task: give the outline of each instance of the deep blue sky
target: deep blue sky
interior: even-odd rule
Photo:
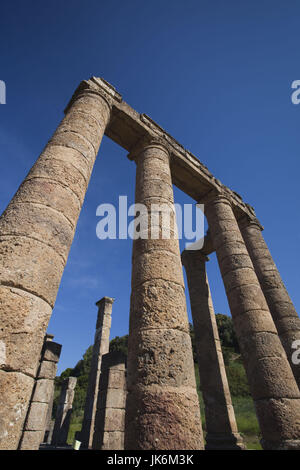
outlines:
[[[129,104],[138,111],[149,115],[208,166],[217,178],[243,196],[244,200],[254,206],[258,217],[265,228],[264,235],[296,307],[300,308],[299,275],[299,159],[300,107],[291,103],[291,83],[300,78],[299,51],[300,37],[300,2],[272,0],[186,0],[116,1],[82,0],[13,1],[1,3],[0,32],[0,79],[7,83],[7,105],[0,105],[0,151],[1,159],[0,212],[4,209],[62,118],[64,108],[79,82],[93,75],[103,77],[115,86]],[[115,297],[111,337],[127,333],[128,327],[131,263],[131,241],[99,241],[96,237],[96,207],[102,203],[116,203],[119,195],[127,195],[129,202],[134,202],[135,165],[126,158],[126,152],[104,137],[95,167],[51,321],[48,329],[63,346],[59,371],[73,367],[93,340],[97,311],[95,302],[105,295]],[[230,313],[214,255],[210,257],[208,270],[216,312]],[[175,188],[176,202],[190,202],[188,198]]]

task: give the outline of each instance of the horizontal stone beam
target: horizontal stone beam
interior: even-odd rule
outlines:
[[[245,203],[240,195],[226,187],[217,179],[199,159],[174,139],[171,135],[145,114],[141,114],[136,111],[127,104],[113,86],[101,78],[92,77],[89,81],[82,81],[78,89],[93,85],[94,93],[109,96],[112,101],[112,116],[104,134],[130,153],[137,146],[139,142],[145,138],[153,138],[158,137],[164,140],[171,156],[171,169],[172,181],[176,186],[198,202],[205,198],[210,191],[224,189],[231,195],[234,212],[238,220],[244,215],[255,215],[254,210],[250,205]]]

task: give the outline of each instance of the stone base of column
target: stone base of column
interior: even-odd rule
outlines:
[[[246,448],[244,444],[243,440],[239,433],[225,434],[220,433],[216,434],[208,433],[206,436],[206,441],[205,450],[245,450]]]
[[[268,441],[263,439],[262,438],[260,442],[262,447],[265,450],[300,450],[300,440],[296,439],[294,440],[274,441]]]

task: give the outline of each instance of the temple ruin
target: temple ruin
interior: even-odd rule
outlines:
[[[0,353],[1,362],[0,377],[1,404],[0,411],[0,449],[17,449],[40,428],[28,425],[31,416],[30,405],[41,381],[37,379],[46,330],[52,311],[95,160],[104,134],[126,150],[130,159],[136,163],[136,203],[142,203],[150,210],[151,203],[164,203],[173,211],[173,184],[204,206],[209,229],[201,253],[191,251],[181,255],[187,273],[198,352],[207,350],[207,359],[199,362],[200,375],[204,385],[205,411],[209,429],[205,448],[244,448],[237,429],[221,353],[205,266],[209,253],[216,253],[262,435],[263,449],[300,449],[300,367],[292,362],[292,343],[300,337],[300,321],[262,235],[262,227],[256,217],[254,209],[212,175],[207,167],[150,118],[133,110],[115,89],[103,79],[93,77],[80,83],[65,111],[65,116],[1,217],[0,222],[0,258],[1,266],[0,311],[1,320]],[[118,420],[124,413],[124,449],[131,450],[205,449],[203,437],[188,322],[181,256],[178,241],[174,233],[170,239],[137,239],[133,241],[132,287],[127,366],[127,387],[126,410],[120,402]],[[111,414],[109,402],[95,402],[95,389],[100,388],[97,379],[93,386],[93,403],[86,413],[87,425],[96,415]],[[104,361],[108,384],[116,372],[124,375],[124,364],[108,357]],[[102,426],[98,433],[105,445],[123,430]],[[105,395],[116,396],[112,385]],[[87,431],[85,443],[90,446],[91,436]],[[99,354],[95,359],[95,370],[99,370]],[[36,402],[35,407],[47,408]],[[158,229],[163,229],[159,220]]]

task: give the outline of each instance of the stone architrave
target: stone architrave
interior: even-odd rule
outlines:
[[[231,196],[225,191],[216,192],[212,191],[204,200],[205,212],[208,222],[214,248],[216,252],[230,308],[234,326],[245,367],[251,392],[254,402],[262,436],[262,445],[264,449],[300,449],[300,393],[268,307],[231,206]]]
[[[192,350],[184,289],[184,284],[176,226],[172,183],[170,171],[169,151],[160,139],[143,143],[128,157],[135,160],[137,167],[135,200],[142,212],[136,220],[136,230],[141,236],[133,241],[133,260],[129,339],[128,343],[127,382],[128,391],[126,408],[125,448],[130,450],[163,449],[203,449],[203,439],[199,403],[196,387]]]
[[[126,356],[119,352],[111,352],[102,356],[101,376],[98,396],[96,417],[92,448],[104,450],[124,450],[125,405],[126,403]]]
[[[61,392],[58,404],[55,422],[53,432],[51,445],[58,447],[63,447],[67,445],[67,441],[70,423],[72,411],[72,407],[77,379],[76,377],[69,377],[63,381]]]
[[[15,450],[18,446],[36,375],[45,332],[51,315],[63,271],[66,263],[94,163],[102,138],[110,119],[112,102],[116,93],[113,88],[102,81],[93,78],[80,84],[65,112],[65,116],[53,136],[32,168],[0,219],[0,321],[1,325],[0,340],[0,394],[3,400],[0,409],[0,449]]]
[[[98,315],[96,325],[96,331],[94,341],[90,371],[89,376],[82,429],[80,435],[81,445],[81,449],[89,448],[92,446],[96,408],[97,403],[98,391],[101,368],[102,355],[108,353],[109,349],[109,342],[111,322],[112,305],[115,299],[108,297],[104,297],[95,304],[98,306]]]
[[[290,298],[262,234],[263,227],[256,218],[243,217],[239,222],[239,226],[263,292],[283,346],[285,350],[299,388],[300,388],[300,365],[298,359],[299,353],[295,361],[296,350],[300,348],[300,319]]]
[[[243,441],[238,431],[227,378],[212,299],[206,272],[206,262],[209,258],[199,250],[185,250],[182,254],[182,262],[186,271],[190,297],[196,348],[200,380],[200,386],[205,407],[206,427],[206,450],[241,450],[245,448]]]
[[[61,345],[52,341],[53,335],[46,334],[45,340],[42,352],[41,360],[36,382],[33,390],[33,394],[28,411],[22,436],[19,447],[20,450],[38,450],[40,445],[43,440],[47,423],[47,417],[48,411],[52,407],[54,387],[54,380],[61,351]]]

